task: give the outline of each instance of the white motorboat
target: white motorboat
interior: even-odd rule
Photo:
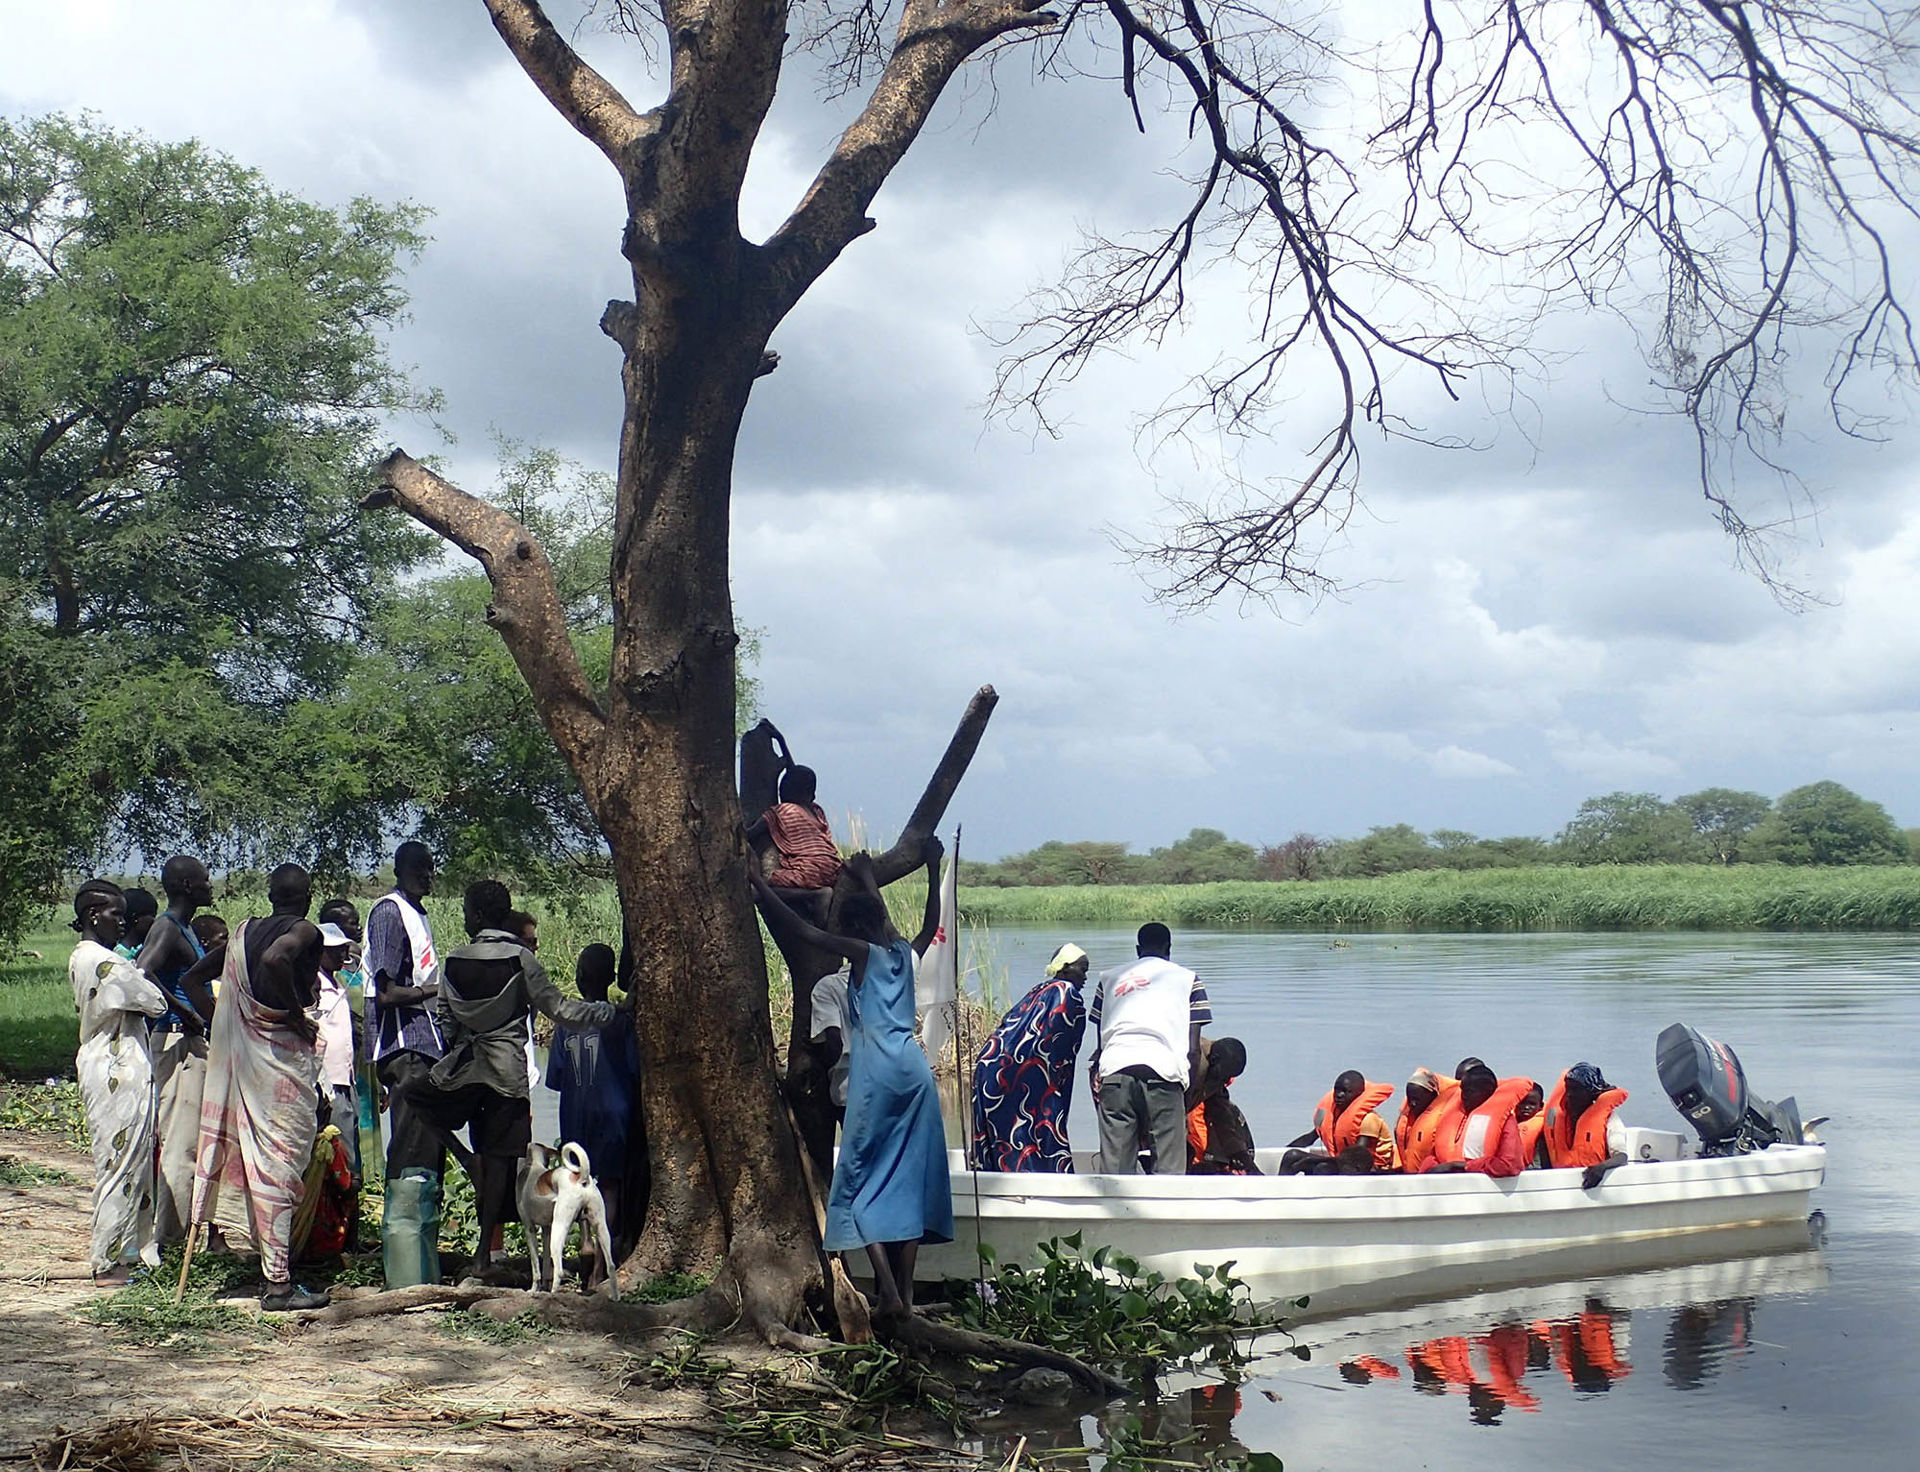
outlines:
[[[1779,1144],[1741,1154],[1696,1157],[1678,1133],[1630,1129],[1629,1159],[1592,1190],[1583,1189],[1579,1169],[1529,1170],[1510,1180],[1467,1174],[1411,1176],[1115,1176],[1096,1174],[1092,1158],[1080,1157],[1076,1174],[1011,1174],[968,1171],[958,1151],[951,1154],[956,1241],[921,1249],[916,1276],[925,1281],[974,1277],[983,1244],[998,1262],[1032,1263],[1038,1243],[1079,1233],[1086,1252],[1105,1245],[1170,1278],[1231,1262],[1237,1275],[1258,1284],[1261,1297],[1292,1297],[1425,1278],[1450,1270],[1467,1281],[1474,1265],[1498,1265],[1485,1279],[1515,1282],[1569,1249],[1604,1248],[1804,1222],[1825,1170],[1826,1149],[1818,1144]],[[1257,1152],[1262,1170],[1276,1170],[1281,1151]]]

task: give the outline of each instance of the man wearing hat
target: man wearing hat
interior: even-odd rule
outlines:
[[[1053,953],[1042,980],[1006,1014],[978,1056],[973,1081],[973,1163],[982,1170],[1025,1172],[1071,1172],[1073,1168],[1067,1126],[1075,1063],[1086,1025],[1086,1009],[1081,990],[1089,971],[1089,958],[1083,949],[1068,941]]]

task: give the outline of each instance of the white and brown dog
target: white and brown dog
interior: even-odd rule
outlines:
[[[602,1263],[606,1264],[610,1296],[619,1299],[618,1271],[613,1256],[604,1199],[591,1174],[591,1161],[578,1143],[567,1142],[558,1150],[537,1142],[530,1145],[517,1173],[518,1207],[527,1238],[533,1291],[541,1288],[543,1247],[550,1251],[552,1262],[547,1291],[556,1291],[564,1274],[563,1255],[571,1226],[584,1213],[586,1220],[584,1231],[591,1232]]]

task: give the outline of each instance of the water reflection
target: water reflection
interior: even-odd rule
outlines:
[[[1558,1371],[1576,1391],[1604,1394],[1633,1371],[1625,1351],[1629,1316],[1595,1299],[1575,1315],[1560,1319],[1499,1323],[1471,1336],[1459,1334],[1436,1337],[1408,1346],[1404,1355],[1413,1391],[1433,1395],[1460,1394],[1466,1398],[1470,1418],[1480,1425],[1496,1425],[1507,1410],[1537,1414],[1542,1399],[1525,1385],[1529,1374]],[[1339,1364],[1339,1374],[1348,1384],[1363,1386],[1403,1379],[1400,1367],[1375,1355],[1361,1354]]]
[[[1418,1446],[1456,1426],[1509,1429],[1526,1419],[1591,1426],[1594,1414],[1603,1414],[1618,1434],[1641,1434],[1666,1420],[1662,1397],[1697,1392],[1736,1371],[1765,1344],[1755,1325],[1770,1309],[1827,1287],[1830,1272],[1824,1257],[1801,1226],[1795,1251],[1779,1251],[1781,1234],[1771,1232],[1772,1252],[1716,1260],[1701,1256],[1641,1271],[1497,1288],[1300,1324],[1291,1334],[1262,1339],[1242,1385],[1171,1375],[1158,1397],[1142,1405],[1116,1406],[1071,1425],[1029,1426],[1015,1416],[1007,1440],[1024,1433],[1052,1467],[1131,1465],[1134,1457],[1169,1466],[1232,1465],[1251,1451],[1276,1451],[1289,1466],[1318,1465],[1310,1457],[1296,1461],[1302,1429],[1323,1422],[1338,1397],[1354,1397],[1336,1420],[1371,1442],[1390,1433]]]

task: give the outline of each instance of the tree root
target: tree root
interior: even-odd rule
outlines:
[[[594,1332],[649,1333],[666,1329],[695,1329],[710,1333],[724,1328],[732,1316],[728,1306],[707,1293],[676,1303],[655,1305],[615,1301],[603,1295],[554,1294],[499,1287],[456,1287],[427,1284],[346,1299],[298,1316],[306,1322],[331,1326],[369,1318],[434,1308],[470,1308],[504,1320],[529,1313],[554,1326]]]
[[[1038,1345],[964,1329],[914,1314],[875,1318],[874,1326],[877,1336],[898,1348],[927,1350],[955,1358],[991,1360],[1027,1368],[1049,1368],[1067,1373],[1082,1390],[1112,1399],[1133,1396],[1134,1390],[1122,1381],[1073,1356]]]

